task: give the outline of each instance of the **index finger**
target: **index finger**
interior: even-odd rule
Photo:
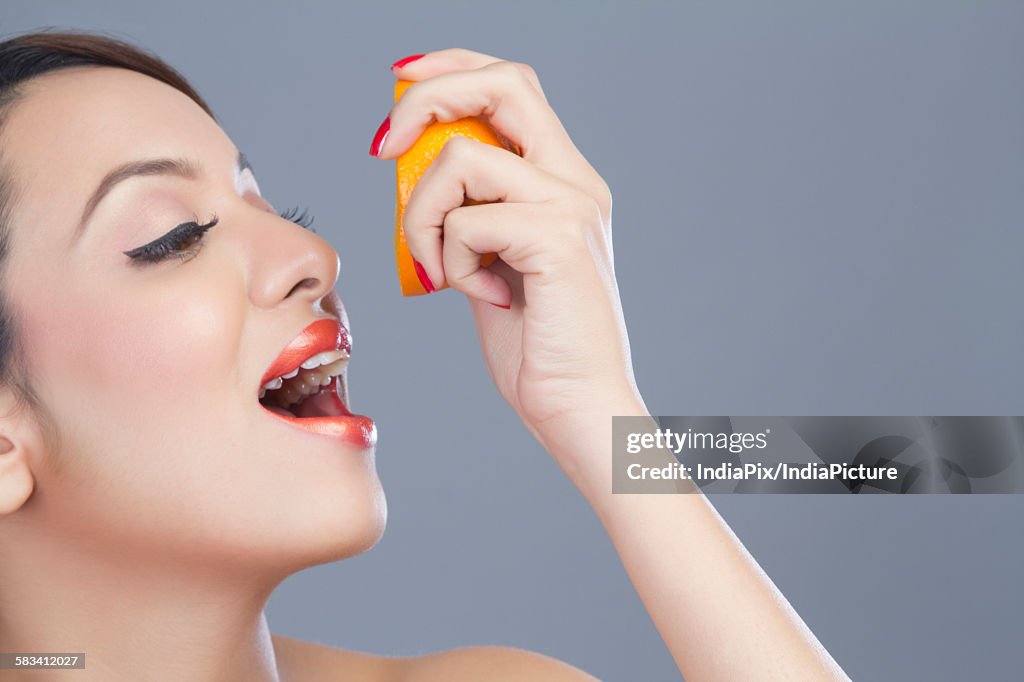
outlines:
[[[399,79],[417,81],[450,72],[477,69],[501,61],[509,61],[494,56],[462,48],[449,48],[426,53],[422,56],[401,66],[393,66],[392,71]],[[518,68],[546,102],[547,99],[536,73],[533,68],[526,64],[511,61]]]

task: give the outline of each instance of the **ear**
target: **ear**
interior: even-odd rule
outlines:
[[[30,463],[29,453],[38,442],[32,420],[28,414],[29,410],[21,407],[13,400],[9,389],[3,387],[0,391],[0,517],[13,513],[20,509],[30,497],[34,489],[35,480]]]

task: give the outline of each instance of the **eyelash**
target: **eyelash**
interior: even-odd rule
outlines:
[[[122,252],[138,265],[158,262],[171,258],[186,259],[198,253],[204,233],[220,221],[215,213],[208,223],[202,224],[192,221],[180,224],[161,237],[148,244]],[[317,231],[310,227],[314,218],[307,210],[296,207],[279,212],[279,216],[315,233]]]
[[[311,226],[314,220],[314,216],[308,213],[308,208],[293,207],[280,212],[279,216],[295,223],[309,230],[314,233],[318,233]]]

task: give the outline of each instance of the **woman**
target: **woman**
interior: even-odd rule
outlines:
[[[385,526],[386,506],[374,467],[375,430],[370,418],[350,415],[346,407],[347,317],[335,292],[339,258],[330,245],[264,201],[250,167],[194,90],[165,63],[127,44],[97,35],[52,32],[24,35],[0,44],[0,241],[3,257],[0,473],[0,652],[86,652],[85,680],[581,680],[594,678],[555,659],[511,648],[477,646],[403,659],[346,651],[271,635],[262,610],[275,585],[301,568],[358,554],[376,544]],[[530,67],[455,48],[399,61],[392,69],[398,78],[417,81],[395,105],[373,140],[371,154],[386,161],[404,152],[429,122],[484,114],[523,156],[461,138],[450,141],[409,199],[404,228],[426,288],[449,285],[468,296],[491,375],[497,388],[596,511],[681,672],[690,680],[845,679],[842,672],[701,495],[611,495],[611,415],[648,415],[634,381],[612,263],[611,196],[605,183],[573,146]],[[480,270],[478,253],[498,252],[501,262]],[[38,672],[7,671],[12,679],[41,679]],[[462,207],[465,197],[492,203]]]

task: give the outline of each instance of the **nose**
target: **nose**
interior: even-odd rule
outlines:
[[[271,309],[286,304],[312,305],[333,290],[337,282],[340,266],[339,256],[330,244],[315,234],[278,216],[264,216],[252,220],[260,224],[250,229],[251,268],[250,273],[249,296],[254,305],[260,308]]]

